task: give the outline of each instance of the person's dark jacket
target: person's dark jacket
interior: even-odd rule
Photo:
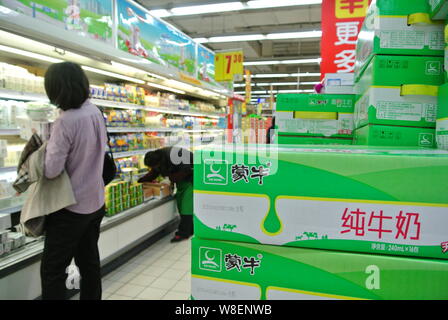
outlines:
[[[159,176],[169,177],[170,181],[174,183],[185,181],[189,182],[193,182],[193,154],[188,150],[178,147],[166,147],[157,150],[153,153],[148,153],[145,157],[145,164],[147,164],[147,158],[156,153],[160,159],[158,168],[151,168],[150,172],[138,180],[138,182],[151,182]]]

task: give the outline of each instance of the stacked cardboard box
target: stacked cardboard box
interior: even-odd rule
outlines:
[[[347,94],[279,94],[277,98],[276,115],[276,125],[278,133],[277,138],[279,144],[352,144],[354,100],[355,96]]]
[[[405,0],[377,0],[372,2],[358,37],[355,70],[355,92],[357,96],[355,107],[355,129],[354,144],[362,144],[382,146],[414,146],[434,148],[438,88],[444,81],[443,67],[444,59],[444,50],[443,23],[431,21],[429,17],[430,7],[426,0],[409,1]]]
[[[432,19],[441,19],[445,20],[444,38],[445,40],[445,83],[439,87],[438,98],[438,104],[436,126],[436,137],[437,147],[441,149],[448,150],[448,79],[447,75],[448,67],[448,1],[442,0],[437,0],[435,1],[429,1],[431,8],[431,13]]]
[[[269,148],[248,146],[244,148],[235,146],[222,150],[210,148],[196,151],[195,159],[202,159],[194,165],[194,218],[195,238],[192,243],[192,299],[333,299],[337,298],[384,299],[448,299],[448,238],[446,234],[448,199],[448,152],[443,150],[357,146],[344,146],[320,147],[279,145]]]
[[[331,94],[354,94],[354,73],[326,73],[324,79],[324,93]]]
[[[144,199],[143,194],[143,187],[141,183],[132,183],[126,181],[111,183],[105,187],[105,194],[106,216],[109,217],[128,209],[136,206],[142,203]]]

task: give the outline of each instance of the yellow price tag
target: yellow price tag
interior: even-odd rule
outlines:
[[[215,54],[215,81],[223,81],[234,80],[234,75],[240,75],[240,78],[243,74],[243,51],[231,51],[229,52],[221,52]]]

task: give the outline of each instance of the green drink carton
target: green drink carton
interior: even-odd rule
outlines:
[[[405,55],[428,56],[438,56],[443,57],[444,43],[444,38],[443,31],[444,25],[443,21],[431,21],[429,17],[430,7],[427,1],[415,0],[372,0],[363,23],[361,30],[358,36],[356,48],[355,77],[357,80],[373,56],[380,54],[383,55]]]
[[[318,136],[327,137],[351,137],[353,128],[353,116],[355,95],[321,94],[279,94],[277,97],[276,116],[276,124],[279,134],[284,135]]]
[[[448,150],[448,84],[445,84],[439,87],[438,96],[438,104],[436,126],[436,133],[437,147],[441,149]]]
[[[357,96],[354,119],[356,128],[369,124],[392,125],[435,128],[435,124],[437,108],[437,98],[438,88],[444,81],[442,68],[443,64],[443,57],[391,56],[376,55],[370,62],[360,79],[355,85]]]
[[[423,259],[365,254],[348,253],[335,251],[272,246],[201,239],[196,236],[192,239],[191,298],[195,300],[329,300],[345,299],[400,300],[448,300],[448,261],[436,259]]]
[[[429,5],[430,7],[430,11],[429,15],[432,20],[445,20],[448,16],[448,1],[444,0],[428,0]]]
[[[338,138],[316,137],[304,136],[282,135],[277,135],[278,144],[298,144],[305,145],[303,144],[315,145],[351,145],[354,139],[350,138]]]
[[[431,128],[405,127],[397,126],[367,125],[355,130],[353,144],[358,145],[385,146],[410,146],[432,148],[436,148],[436,142],[435,129]]]
[[[194,185],[194,223],[195,235],[202,238],[284,246],[303,247],[394,255],[404,255],[448,259],[446,227],[448,223],[448,151],[424,148],[351,146],[328,146],[273,145],[269,146],[229,146],[223,149],[210,147],[195,150]]]

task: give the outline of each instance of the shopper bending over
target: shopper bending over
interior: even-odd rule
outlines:
[[[107,138],[105,124],[101,111],[89,101],[89,81],[79,65],[67,62],[50,65],[45,75],[45,89],[51,103],[61,110],[60,115],[54,124],[46,150],[44,171],[46,178],[51,179],[57,177],[65,169],[68,173],[75,197],[77,203],[47,216],[45,228],[45,243],[41,265],[42,299],[66,299],[66,270],[73,257],[81,275],[80,288],[80,300],[101,299],[102,292],[98,243],[101,221],[105,213],[104,200],[104,184],[102,175]]]
[[[177,188],[176,197],[177,205],[181,220],[175,235],[171,242],[177,242],[187,239],[193,235],[193,154],[189,151],[185,149],[177,147],[165,147],[152,152],[148,152],[145,156],[144,162],[146,166],[150,167],[150,172],[139,180],[139,182],[151,182],[159,176],[168,177],[172,183],[175,183]]]

